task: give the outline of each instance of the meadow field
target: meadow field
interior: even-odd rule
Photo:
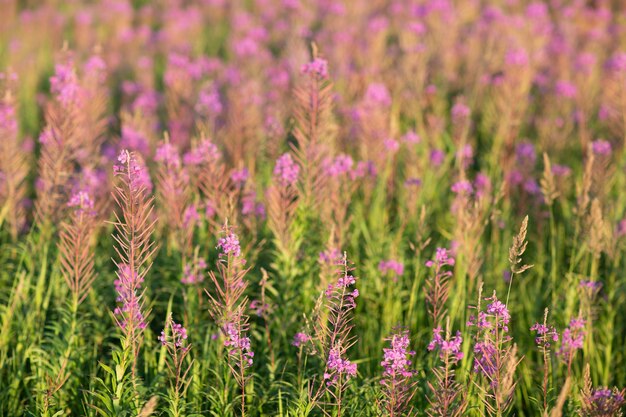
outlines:
[[[0,0],[0,417],[246,416],[617,417],[624,415],[626,383],[626,3],[619,0]]]

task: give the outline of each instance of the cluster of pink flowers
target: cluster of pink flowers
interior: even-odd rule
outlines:
[[[80,89],[75,69],[71,63],[59,64],[55,65],[55,71],[54,75],[50,77],[50,84],[51,92],[56,95],[58,99],[64,106],[68,106],[76,101],[79,95]]]
[[[327,386],[331,386],[337,383],[338,379],[341,377],[350,378],[356,376],[357,369],[357,365],[348,359],[343,359],[341,356],[340,349],[336,347],[330,350],[326,366],[326,371],[323,376],[326,381]]]
[[[403,263],[393,259],[383,260],[379,262],[378,269],[384,274],[389,272],[393,273],[396,279],[401,276],[404,272],[404,267]]]
[[[611,143],[605,140],[600,139],[592,142],[592,150],[596,155],[603,156],[607,156],[611,154],[612,150],[612,148]]]
[[[426,261],[425,265],[429,268],[434,267],[432,266],[440,267],[445,265],[452,266],[455,264],[455,259],[451,255],[450,250],[441,247],[436,249],[435,259]]]
[[[217,248],[222,250],[219,256],[230,255],[237,257],[241,256],[241,250],[240,243],[238,237],[235,233],[231,232],[225,236],[219,239],[218,240]]]
[[[117,175],[123,175],[127,176],[129,186],[135,191],[142,189],[150,193],[152,189],[152,183],[146,168],[143,165],[136,157],[134,153],[130,152],[126,149],[123,149],[120,153],[117,159],[119,164],[114,165],[114,173]]]
[[[193,148],[183,156],[183,161],[186,165],[193,166],[200,165],[206,163],[211,163],[216,161],[221,158],[221,154],[218,148],[214,143],[207,139],[204,139],[198,143],[196,147]]]
[[[162,162],[168,166],[173,167],[181,167],[181,162],[178,150],[175,145],[169,142],[163,142],[156,150],[154,160],[158,162]]]
[[[315,58],[314,60],[308,63],[304,64],[301,68],[301,73],[311,75],[321,78],[319,79],[328,79],[328,63],[326,60],[319,58]]]
[[[128,265],[120,264],[117,274],[117,278],[114,282],[115,288],[118,295],[116,301],[122,305],[115,308],[114,313],[117,317],[118,324],[123,329],[130,325],[134,328],[144,329],[147,324],[142,310],[140,290],[143,279],[137,272],[132,270]]]
[[[586,321],[581,318],[573,318],[566,329],[562,333],[562,338],[561,345],[556,354],[565,361],[569,361],[572,355],[578,350],[583,348],[585,333],[584,329]]]
[[[203,270],[208,266],[204,258],[199,258],[192,263],[185,263],[183,270],[183,276],[181,279],[181,283],[190,285],[202,282],[204,281],[204,277]]]
[[[443,360],[451,359],[452,362],[457,362],[464,358],[464,354],[461,350],[463,339],[460,331],[457,331],[455,335],[447,339],[442,336],[443,332],[442,327],[433,328],[433,338],[427,347],[429,351],[439,349],[440,358]]]
[[[298,347],[302,346],[309,342],[313,338],[307,334],[303,332],[300,332],[296,333],[292,342],[292,346]]]
[[[243,169],[233,171],[230,177],[232,182],[238,187],[243,187],[246,183],[250,177],[250,174],[247,168],[241,168]]]
[[[277,159],[273,174],[279,184],[284,187],[291,186],[297,182],[300,170],[300,167],[293,160],[289,153],[285,153]]]
[[[326,296],[330,298],[336,295],[335,292],[337,291],[342,292],[349,287],[356,283],[356,278],[349,274],[340,278],[339,278],[336,284],[329,284],[325,292]],[[346,303],[350,305],[355,305],[355,300],[359,295],[359,291],[355,287],[351,292],[345,293]]]
[[[253,363],[254,352],[252,351],[249,337],[242,334],[240,326],[235,323],[227,323],[224,327],[226,338],[224,341],[224,346],[229,348],[229,355],[237,360],[241,357],[244,366],[251,366]]]
[[[474,371],[489,377],[492,384],[497,384],[497,381],[493,378],[498,369],[498,362],[495,357],[502,354],[501,350],[504,343],[512,339],[507,334],[509,330],[508,326],[510,319],[510,314],[506,305],[498,300],[494,292],[493,296],[485,299],[490,302],[484,311],[479,311],[477,316],[471,315],[467,323],[467,327],[476,327],[479,331],[477,339],[474,347]]]
[[[176,348],[183,348],[184,344],[188,337],[186,329],[181,324],[175,323],[172,319],[171,323],[171,327],[172,335],[166,335],[166,329],[162,330],[161,335],[157,338],[162,344],[164,346],[168,345],[168,343],[172,343]]]
[[[384,369],[382,384],[390,383],[387,379],[395,379],[399,377],[412,377],[416,372],[410,369],[412,363],[410,357],[415,355],[415,352],[409,349],[410,342],[408,330],[405,330],[397,334],[392,335],[389,339],[390,344],[390,348],[383,348],[383,360],[380,364]]]
[[[539,348],[547,349],[550,348],[552,342],[558,341],[559,335],[555,327],[539,323],[535,323],[529,330],[537,332],[537,337],[535,338],[535,342]]]
[[[596,416],[617,416],[621,415],[621,411],[620,411],[626,402],[623,391],[612,390],[607,388],[599,388],[592,391],[591,396],[588,400],[589,413],[583,415]]]
[[[90,216],[95,215],[94,208],[94,203],[88,192],[82,191],[78,191],[71,196],[67,204],[68,208],[69,207],[75,208],[75,213],[78,215],[84,214]]]

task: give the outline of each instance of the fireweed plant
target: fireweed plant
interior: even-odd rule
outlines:
[[[622,1],[291,0],[85,1],[62,2],[4,0],[0,2],[0,416],[223,416],[424,416],[615,417],[624,415],[626,379],[626,162],[626,6]]]

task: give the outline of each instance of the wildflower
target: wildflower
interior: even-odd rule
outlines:
[[[327,175],[333,177],[337,177],[349,173],[354,163],[353,159],[348,155],[343,154],[338,156],[327,166],[326,171]]]
[[[570,175],[571,173],[571,168],[565,165],[554,164],[553,166],[552,164],[552,172],[555,176],[560,177],[566,177]]]
[[[312,75],[321,79],[328,79],[328,64],[326,60],[319,58],[315,58],[314,60],[306,64],[301,67],[301,72],[304,74]]]
[[[545,349],[549,348],[552,342],[556,342],[559,338],[559,334],[553,326],[547,326],[546,324],[536,323],[530,328],[531,331],[535,331],[537,334],[535,341],[538,347]]]
[[[453,105],[451,112],[452,119],[454,123],[459,123],[465,120],[470,116],[471,112],[470,108],[460,101],[458,101]]]
[[[445,156],[445,152],[439,149],[432,149],[430,153],[430,159],[431,163],[435,166],[439,166],[444,162]]]
[[[392,101],[390,94],[387,88],[384,84],[380,83],[372,83],[369,84],[365,94],[365,98],[364,99],[367,104],[373,106],[388,107],[391,105]]]
[[[190,285],[202,282],[204,280],[204,276],[202,272],[208,266],[204,258],[198,258],[192,263],[185,263],[183,270],[183,276],[181,279],[181,283]]]
[[[408,132],[404,134],[401,138],[403,142],[410,144],[417,144],[421,142],[421,139],[419,135],[413,131],[408,131]]]
[[[232,256],[237,257],[241,256],[241,249],[239,240],[237,235],[231,232],[224,237],[218,239],[218,243],[217,248],[222,250],[219,256],[227,255],[232,254]]]
[[[223,110],[223,105],[221,101],[219,93],[215,85],[211,85],[200,90],[195,108],[197,112],[203,115],[208,116],[215,116],[221,114]]]
[[[555,90],[556,94],[561,97],[571,99],[575,98],[577,94],[577,89],[575,85],[567,81],[561,80],[556,83]]]
[[[453,266],[455,263],[455,259],[450,255],[450,251],[445,248],[437,248],[435,257],[434,261],[430,260],[425,263],[426,266],[430,268],[434,266],[441,266],[446,265]]]
[[[468,195],[472,193],[473,192],[473,188],[471,182],[467,180],[462,180],[453,184],[451,188],[451,191],[459,195]]]
[[[55,74],[50,79],[50,84],[51,92],[56,95],[59,102],[66,106],[76,102],[80,89],[75,69],[73,65],[71,63],[67,64],[55,64]]]
[[[496,372],[499,366],[503,366],[503,360],[509,355],[510,351],[504,349],[504,344],[512,339],[507,334],[509,330],[508,326],[510,319],[510,314],[506,305],[498,300],[494,291],[493,295],[485,299],[488,303],[485,311],[480,311],[475,315],[470,316],[467,325],[470,327],[476,327],[479,331],[476,337],[476,342],[474,346],[474,372],[487,376],[494,388],[498,385]]]
[[[463,339],[460,331],[457,331],[456,336],[445,338],[441,335],[443,331],[440,326],[433,329],[433,338],[427,347],[428,351],[432,351],[438,349],[440,353],[440,358],[445,361],[448,357],[455,363],[464,358],[464,354],[461,350]]]
[[[114,309],[114,314],[118,317],[116,320],[119,326],[123,331],[130,327],[133,329],[144,329],[147,324],[143,315],[140,290],[143,279],[140,275],[133,271],[125,264],[120,264],[117,273],[117,278],[114,283],[117,294],[116,301],[122,304]]]
[[[383,141],[383,144],[386,150],[391,153],[394,153],[398,151],[400,145],[399,144],[395,139],[388,138]]]
[[[414,390],[416,383],[414,379],[416,372],[410,368],[412,364],[411,357],[415,355],[415,352],[409,349],[410,342],[408,330],[402,330],[395,333],[390,337],[386,339],[389,343],[389,348],[383,348],[383,358],[381,365],[384,370],[381,382],[384,394],[383,407],[393,415],[399,414],[403,412],[414,394]]]
[[[389,272],[393,272],[395,276],[395,279],[403,274],[404,270],[404,266],[401,262],[391,259],[387,260],[383,260],[379,262],[378,269],[384,274]]]
[[[176,323],[172,320],[171,323],[171,328],[172,334],[168,337],[164,328],[161,333],[158,339],[164,347],[170,343],[172,343],[175,348],[183,348],[183,346],[188,337],[186,329],[180,324]]]
[[[289,153],[285,153],[277,159],[273,174],[276,179],[281,186],[285,187],[293,185],[297,182],[300,170],[300,168],[293,160]]]
[[[181,163],[177,148],[172,144],[168,142],[165,142],[158,147],[155,154],[154,160],[158,162],[163,162],[163,163],[172,167],[180,167]]]
[[[516,159],[519,164],[526,165],[534,166],[536,160],[536,156],[535,147],[532,143],[528,142],[520,142],[516,147]]]
[[[527,65],[529,60],[527,52],[523,49],[511,49],[506,52],[505,57],[505,64],[510,67],[523,67]]]
[[[415,186],[416,187],[421,186],[422,182],[421,179],[413,177],[412,178],[408,178],[404,181],[404,185],[407,187]]]
[[[204,139],[194,148],[183,156],[183,161],[185,165],[189,165],[193,166],[200,165],[204,163],[209,163],[214,162],[221,158],[221,154],[216,145],[209,140],[208,139]]]
[[[234,184],[239,187],[243,187],[249,178],[250,174],[247,168],[244,168],[240,170],[233,171],[230,177]]]
[[[612,147],[609,141],[598,139],[600,140],[593,141],[592,144],[592,149],[593,153],[597,155],[606,156],[610,155],[612,151]]]
[[[245,367],[251,366],[253,362],[254,353],[251,349],[250,339],[242,334],[240,326],[236,323],[227,323],[225,326],[225,330],[226,338],[224,342],[224,346],[230,348],[228,352],[231,357],[235,357],[237,361],[241,358]]]
[[[352,377],[356,376],[357,369],[357,365],[349,360],[341,358],[340,352],[339,348],[335,347],[330,350],[326,366],[326,371],[324,374],[324,380],[326,380],[327,386],[331,386],[337,383],[337,382],[340,377],[345,377],[346,381]]]
[[[78,191],[71,196],[69,201],[67,204],[68,207],[76,207],[76,214],[86,214],[90,215],[94,214],[93,210],[94,206],[94,203],[90,196],[87,192],[83,191]]]
[[[302,332],[297,332],[299,333],[296,333],[292,342],[292,346],[299,347],[309,342],[312,338],[308,335],[307,334]]]
[[[583,348],[584,339],[585,333],[584,328],[585,324],[585,320],[581,318],[575,318],[570,320],[568,327],[563,331],[562,336],[561,346],[556,354],[568,363],[569,367],[576,351]]]
[[[621,415],[621,410],[625,403],[624,391],[613,390],[604,387],[600,388],[594,389],[589,397],[584,396],[583,401],[583,411],[581,415],[586,417],[605,416],[617,416]]]

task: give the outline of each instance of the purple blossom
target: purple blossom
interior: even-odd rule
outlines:
[[[350,172],[354,163],[353,159],[348,155],[343,154],[337,156],[331,163],[327,164],[326,169],[326,174],[332,177],[337,177],[346,174]]]
[[[379,106],[385,108],[391,106],[392,100],[389,91],[385,85],[381,83],[373,83],[369,84],[365,94],[365,98],[364,99],[367,104],[371,106],[377,107]]]
[[[169,142],[163,142],[157,149],[155,155],[154,160],[158,162],[163,162],[163,163],[172,167],[180,167],[181,163],[179,154],[177,149],[174,145]]]
[[[131,270],[129,266],[125,264],[120,264],[117,273],[117,278],[114,283],[117,294],[116,301],[122,304],[114,309],[114,313],[116,317],[116,321],[120,328],[124,330],[131,326],[132,328],[143,329],[147,326],[142,310],[143,306],[141,300],[140,288],[144,278],[136,272]]]
[[[205,139],[200,141],[197,146],[190,151],[185,154],[183,158],[183,162],[187,165],[195,166],[200,165],[204,163],[211,163],[216,161],[221,158],[221,154],[216,145],[209,140]]]
[[[147,170],[141,160],[137,159],[134,153],[130,152],[126,149],[123,149],[118,156],[118,164],[113,166],[115,175],[123,175],[128,177],[128,184],[133,190],[142,189],[149,193],[152,191],[153,186]]]
[[[585,320],[581,318],[575,318],[570,320],[568,327],[563,331],[562,336],[561,346],[557,353],[557,355],[567,362],[569,363],[576,351],[583,348],[585,332],[584,330]]]
[[[421,139],[419,135],[413,131],[408,131],[401,138],[403,142],[410,144],[417,144],[421,142]]]
[[[442,331],[441,327],[433,328],[433,338],[427,347],[429,351],[439,349],[441,359],[445,360],[448,358],[457,363],[459,360],[463,359],[464,355],[462,351],[462,345],[463,339],[460,331],[457,331],[455,336],[449,337],[447,339],[442,336],[443,331]]]
[[[612,147],[609,141],[599,139],[592,142],[592,151],[597,155],[606,156],[610,155],[612,151]]]
[[[398,151],[400,146],[399,142],[397,140],[390,138],[383,140],[383,145],[386,150],[390,153],[394,153]]]
[[[535,147],[532,143],[528,142],[520,142],[516,147],[516,158],[519,164],[526,165],[534,166],[536,160],[536,156]]]
[[[240,326],[236,323],[227,323],[224,327],[224,331],[226,338],[224,341],[224,346],[229,348],[228,354],[237,361],[241,358],[245,367],[251,366],[253,362],[254,353],[251,348],[250,340],[241,330]]]
[[[344,377],[347,379],[356,376],[357,369],[357,365],[349,360],[341,357],[340,349],[336,347],[330,350],[326,366],[326,371],[324,374],[324,379],[326,382],[327,386],[331,386],[337,383],[337,382],[340,377]]]
[[[411,177],[413,178],[408,178],[404,181],[404,185],[407,187],[417,187],[422,185],[422,182],[420,178],[419,178]]]
[[[470,108],[460,101],[459,101],[454,104],[451,110],[452,119],[454,123],[459,123],[464,121],[470,116],[471,112]]]
[[[397,334],[395,334],[389,338],[390,348],[383,348],[383,360],[380,364],[384,369],[382,384],[389,384],[391,380],[395,380],[401,377],[411,377],[416,373],[409,368],[412,364],[410,357],[415,355],[415,351],[409,350],[410,341],[408,331],[408,329]]]
[[[519,48],[520,49],[511,49],[506,52],[505,57],[505,64],[510,67],[523,67],[528,64],[529,60],[527,52],[523,49]]]
[[[285,153],[277,159],[275,167],[273,173],[274,177],[281,186],[286,187],[294,185],[297,182],[300,170],[300,168],[293,160],[289,153]]]
[[[430,153],[430,160],[433,165],[437,167],[441,165],[444,161],[445,157],[445,152],[439,149],[432,149]]]
[[[607,388],[604,387],[593,390],[589,399],[585,398],[587,402],[588,413],[582,414],[585,416],[617,416],[621,415],[621,410],[625,403],[624,391],[619,391],[616,389],[611,390]]]
[[[93,210],[94,206],[94,203],[90,196],[88,192],[82,191],[78,191],[71,196],[67,204],[68,207],[76,207],[76,214],[86,214],[90,215],[94,214]]]
[[[171,335],[166,335],[166,329],[163,329],[158,339],[164,347],[170,343],[172,343],[175,348],[183,348],[184,344],[188,337],[186,329],[180,324],[176,323],[171,319]]]
[[[301,73],[315,76],[321,79],[328,79],[328,64],[326,60],[319,58],[315,58],[314,60],[301,66]]]
[[[396,279],[403,274],[404,270],[404,266],[401,262],[391,259],[387,260],[383,260],[379,262],[378,269],[384,274],[390,272],[394,273]]]
[[[297,332],[299,333],[296,333],[292,342],[292,346],[299,347],[309,342],[312,338],[308,335],[307,334],[302,332]]]
[[[221,101],[219,93],[215,85],[212,84],[200,90],[195,108],[196,111],[202,115],[209,117],[214,117],[222,113],[223,109],[223,105]]]
[[[217,248],[223,252],[218,256],[223,257],[221,256],[232,254],[232,256],[237,257],[241,256],[241,250],[240,243],[238,237],[235,233],[231,232],[226,235],[226,236],[219,239],[218,242]]]
[[[556,82],[555,90],[556,94],[561,97],[571,99],[575,98],[577,94],[577,89],[575,85],[568,81],[561,80]]]
[[[59,102],[66,106],[70,105],[76,101],[78,97],[80,89],[75,69],[73,65],[71,63],[67,64],[55,64],[55,74],[50,77],[50,84],[51,92],[56,95]]]
[[[535,342],[537,346],[543,349],[548,349],[552,342],[558,341],[559,335],[555,327],[539,323],[535,323],[529,330],[537,332],[537,337],[535,338]]]
[[[473,188],[471,182],[467,180],[462,180],[453,184],[451,188],[451,191],[458,195],[469,195],[473,192]]]
[[[244,168],[240,170],[236,170],[232,172],[230,177],[232,181],[235,185],[239,187],[243,187],[249,178],[250,174],[247,168]]]
[[[455,263],[455,259],[451,255],[449,250],[445,248],[437,248],[435,258],[434,260],[430,260],[425,263],[426,266],[430,268],[434,266],[438,266],[439,267],[445,265],[453,266]]]
[[[555,176],[560,177],[566,177],[570,175],[571,173],[571,168],[565,165],[554,164],[553,166],[552,164],[552,172]]]
[[[15,107],[9,100],[0,100],[0,132],[2,132],[3,136],[8,138],[17,135],[18,129],[18,124]]]
[[[190,285],[203,282],[204,278],[203,270],[208,266],[204,258],[198,258],[192,263],[185,263],[183,270],[183,276],[181,279],[181,283],[185,284]]]

